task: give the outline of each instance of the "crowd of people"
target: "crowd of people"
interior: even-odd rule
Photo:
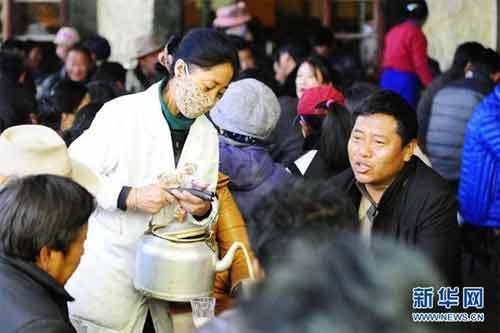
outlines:
[[[188,305],[149,298],[134,287],[134,268],[139,239],[153,223],[177,222],[208,230],[214,234],[219,255],[224,256],[234,242],[239,242],[250,251],[249,259],[239,250],[230,269],[215,275],[216,317],[200,328],[199,332],[449,332],[478,330],[497,333],[500,329],[500,94],[500,54],[472,40],[457,46],[450,69],[437,74],[427,53],[427,40],[421,29],[430,13],[424,0],[405,1],[402,20],[386,33],[379,81],[364,75],[358,57],[339,51],[330,29],[315,26],[307,36],[287,36],[270,55],[252,24],[252,18],[242,2],[218,9],[213,28],[198,28],[162,40],[146,35],[135,40],[134,66],[129,69],[109,59],[113,50],[102,35],[82,39],[75,27],[62,27],[51,46],[12,39],[4,41],[0,49],[0,300],[4,306],[0,316],[4,332],[43,332],[138,333],[190,331],[179,318],[190,312]],[[484,322],[440,325],[412,321],[412,288],[423,287],[484,287]],[[189,189],[217,193],[213,201],[202,199]],[[435,312],[448,312],[449,308],[434,308]]]

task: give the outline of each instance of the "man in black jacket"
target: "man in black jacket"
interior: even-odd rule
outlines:
[[[418,125],[415,110],[397,94],[387,91],[379,91],[368,98],[353,112],[355,121],[348,144],[348,151],[351,168],[331,179],[330,184],[341,188],[351,199],[358,210],[361,234],[368,240],[372,233],[380,233],[393,237],[422,251],[430,257],[449,282],[454,284],[460,282],[460,260],[459,229],[456,218],[457,214],[457,203],[446,181],[412,154],[416,146]]]
[[[64,290],[64,285],[78,266],[87,232],[87,221],[95,206],[92,195],[71,179],[58,176],[38,175],[9,181],[0,191],[0,314],[1,332],[10,333],[18,332],[29,333],[57,333],[76,332],[70,322],[68,315],[67,302],[74,299]]]

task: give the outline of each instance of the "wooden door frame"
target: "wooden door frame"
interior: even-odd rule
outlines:
[[[12,13],[15,0],[3,0],[3,21],[2,32],[3,40],[13,37],[13,24]],[[59,14],[61,19],[61,23],[63,26],[68,24],[69,20],[69,5],[68,0],[60,0],[59,3],[60,7],[59,8]],[[54,1],[46,1],[49,3]]]

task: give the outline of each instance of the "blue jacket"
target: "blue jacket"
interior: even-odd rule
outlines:
[[[264,199],[266,195],[276,188],[293,184],[295,177],[287,171],[283,165],[274,162],[271,157],[266,148],[261,146],[233,146],[222,137],[219,144],[220,150],[220,171],[230,177],[230,181],[229,188],[243,216],[246,220],[250,217],[255,205]]]
[[[466,222],[479,226],[492,227],[500,227],[500,86],[497,86],[492,94],[486,97],[484,101],[480,104],[470,118],[467,128],[463,150],[461,173],[458,195],[460,207],[460,212]]]

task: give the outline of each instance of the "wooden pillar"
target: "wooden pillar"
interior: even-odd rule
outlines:
[[[375,30],[377,41],[377,55],[378,63],[380,64],[382,59],[382,55],[384,42],[385,28],[385,22],[383,14],[382,4],[382,0],[374,0],[373,5],[374,20]]]
[[[12,37],[13,35],[13,19],[12,14],[13,0],[3,0],[3,30],[2,28],[3,39],[5,40]]]
[[[331,0],[322,0],[322,25],[327,28],[331,28],[332,24],[332,5]]]
[[[62,26],[67,26],[69,23],[69,7],[68,0],[61,0],[60,3],[59,9],[60,21]]]

